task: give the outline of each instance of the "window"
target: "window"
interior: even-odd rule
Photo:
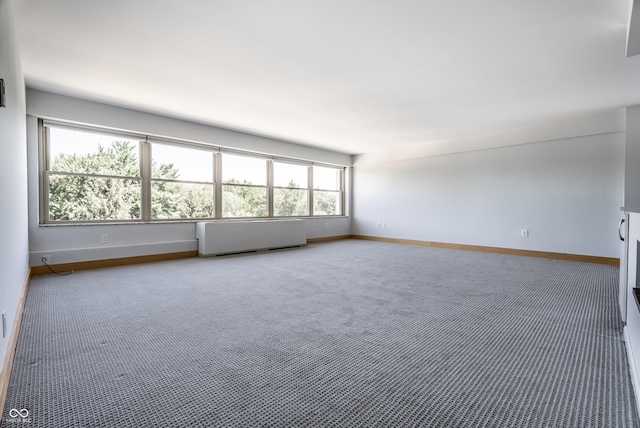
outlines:
[[[313,215],[341,215],[343,211],[343,168],[313,166]]]
[[[147,137],[41,122],[42,129],[41,162],[41,219],[42,223],[107,222],[146,222],[180,220],[326,216],[342,215],[344,195],[344,168],[315,165],[290,159],[278,159],[242,152],[226,152],[210,145],[166,140],[149,141]]]
[[[141,180],[138,141],[112,135],[59,128],[45,128],[48,139],[48,161],[45,175],[47,203],[46,220],[53,221],[136,220],[141,218]]]
[[[267,163],[265,159],[222,153],[222,217],[267,217]]]
[[[274,201],[273,206],[273,216],[309,216],[309,197],[308,186],[309,166],[274,161],[273,166],[274,184],[273,197]]]
[[[214,204],[215,185],[214,174],[214,151],[174,145],[151,143],[151,219],[188,219],[211,218],[215,217]]]

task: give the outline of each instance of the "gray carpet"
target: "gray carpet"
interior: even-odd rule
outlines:
[[[9,420],[10,409],[28,409],[31,427],[598,427],[639,427],[616,303],[617,268],[603,265],[350,240],[311,245],[305,248],[233,257],[183,260],[79,272],[63,277],[48,275],[33,278],[29,292],[1,427],[28,426]]]

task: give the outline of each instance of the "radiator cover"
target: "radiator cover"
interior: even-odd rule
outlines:
[[[196,227],[196,236],[198,240],[198,253],[200,257],[204,257],[261,250],[274,249],[306,245],[306,222],[301,219],[291,219],[289,220],[263,220],[239,221],[197,222]]]

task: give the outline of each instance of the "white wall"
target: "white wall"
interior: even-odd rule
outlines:
[[[161,137],[208,143],[213,145],[344,166],[351,166],[351,156],[343,154],[189,122],[27,88],[27,115],[29,190],[29,236],[30,262],[32,266],[40,265],[41,255],[50,255],[52,264],[197,250],[195,227],[193,222],[116,225],[65,226],[61,225],[43,226],[39,225],[38,140],[37,118],[53,119],[100,126]],[[308,238],[312,238],[350,234],[351,223],[349,218],[307,219]],[[109,244],[101,244],[101,234],[109,234]]]
[[[640,106],[633,106],[626,109],[627,114],[626,119],[626,135],[625,158],[625,183],[624,206],[632,208],[640,208],[640,113]]]
[[[0,330],[0,365],[4,361],[11,329],[13,324],[22,287],[28,271],[27,185],[27,167],[26,150],[24,80],[20,64],[20,58],[15,38],[11,0],[0,0],[0,78],[4,79],[6,87],[6,108],[0,108],[0,184],[0,260],[0,312],[6,309],[7,315],[7,336],[3,338]]]
[[[27,88],[27,114],[39,117],[95,125],[154,136],[185,140],[211,144],[215,146],[244,150],[273,155],[346,166],[352,165],[349,155],[273,139],[157,115],[37,90]]]
[[[352,230],[353,234],[475,245],[610,257],[620,257],[617,229],[623,199],[625,134],[624,130],[624,110],[602,113],[606,117],[595,130],[589,123],[590,132],[605,132],[584,136],[585,127],[575,122],[574,138],[566,138],[566,127],[562,128],[562,138],[524,144],[509,145],[503,138],[496,136],[497,147],[476,151],[458,152],[454,143],[451,154],[384,162],[378,156],[359,156],[354,163],[354,193]],[[514,142],[526,141],[510,130],[508,134]],[[526,238],[519,237],[521,229],[528,229],[530,236]],[[523,136],[536,135],[532,130],[521,129]],[[378,222],[385,222],[385,228],[378,228]]]

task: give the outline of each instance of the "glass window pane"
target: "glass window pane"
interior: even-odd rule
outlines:
[[[308,215],[308,190],[288,189],[280,189],[276,188],[274,191],[274,216],[304,216]]]
[[[213,152],[208,150],[153,143],[151,148],[152,150],[152,178],[156,178],[188,181],[209,182],[213,182]]]
[[[49,217],[51,221],[74,220],[128,220],[140,218],[140,180],[129,179],[101,178],[86,176],[72,176],[52,174],[49,178]]]
[[[326,167],[313,166],[313,185],[315,189],[330,190],[341,190],[341,174],[342,169]]]
[[[299,165],[284,163],[274,162],[274,186],[279,187],[304,188],[308,188],[308,167],[304,165]]]
[[[180,219],[203,218],[210,218],[214,217],[214,186],[198,184],[158,181],[151,182],[151,215],[153,219]]]
[[[49,127],[49,148],[50,170],[79,173],[135,177],[139,177],[139,142],[122,137],[84,131],[71,130],[63,128]]]
[[[223,217],[263,217],[267,216],[267,189],[264,187],[255,187],[232,185],[222,185],[222,213]]]
[[[313,194],[314,215],[341,215],[342,211],[340,193],[341,192],[321,191],[316,190]]]
[[[222,153],[222,179],[223,183],[242,184],[263,185],[267,185],[266,160],[264,159],[255,158]]]

